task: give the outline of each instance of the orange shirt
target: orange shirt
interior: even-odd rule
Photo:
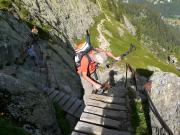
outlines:
[[[89,61],[86,55],[82,57],[81,62],[81,66],[79,67],[80,69],[81,74],[83,72],[88,73],[88,72],[92,73],[95,72],[97,63],[93,61],[90,61],[90,64]],[[87,54],[91,57],[89,58],[93,57],[93,56],[95,52],[94,50],[91,51]]]

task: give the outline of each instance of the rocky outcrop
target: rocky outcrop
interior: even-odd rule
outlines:
[[[8,117],[15,121],[16,124],[22,127],[30,133],[36,135],[47,135],[51,134],[56,135],[61,135],[60,130],[57,124],[53,109],[51,104],[44,94],[36,88],[26,82],[24,82],[20,80],[5,74],[1,73],[0,74],[0,85],[1,113],[2,113]]]
[[[49,31],[55,35],[63,37],[62,36],[62,34],[66,35],[71,42],[74,38],[78,38],[82,37],[82,34],[85,34],[85,30],[90,28],[89,27],[94,23],[93,17],[99,14],[99,12],[98,8],[94,3],[90,2],[87,0],[86,1],[82,0],[65,0],[67,1],[61,0],[52,0],[54,1],[48,0],[43,1],[41,0],[22,0],[22,3],[25,8],[30,12],[30,20],[33,19],[37,21],[37,25],[41,26],[42,24],[46,24],[53,28]],[[19,10],[18,7],[17,10]]]
[[[180,77],[176,76],[175,74],[163,72],[155,72],[151,78],[152,84],[151,96],[152,100],[157,108],[158,111],[164,120],[170,128],[175,135],[179,135],[180,133],[180,88]],[[167,134],[155,117],[151,111],[151,116],[152,130],[154,135],[157,134]]]
[[[22,49],[27,46],[27,42],[29,38],[30,30],[28,26],[22,21],[18,20],[9,13],[4,12],[0,12],[0,16],[1,18],[0,23],[2,27],[0,28],[0,32],[2,36],[0,38],[0,59],[1,57],[0,66],[1,68],[0,72],[10,74],[14,70],[16,77],[24,81],[31,83],[31,85],[35,85],[39,88],[42,88],[46,84],[47,76],[47,72],[43,71],[44,70],[37,67],[41,66],[35,67],[32,61],[28,56],[25,62],[21,62],[21,66],[14,64],[17,58],[23,59],[22,53]],[[50,42],[45,40],[39,39],[38,43],[35,45],[37,52],[37,56],[39,52],[38,60],[39,58],[39,63],[43,63],[40,53],[41,53],[47,56],[48,55],[49,60],[47,61],[51,66],[49,70],[53,71],[52,77],[56,78],[54,83],[59,84],[59,87],[70,94],[80,97],[80,91],[81,87],[80,80],[78,76],[75,71],[73,56],[73,52],[71,47],[68,41],[64,42],[59,38],[59,43],[55,42]],[[67,81],[72,80],[70,85]],[[40,50],[37,48],[41,48],[41,51]]]
[[[1,67],[9,63],[12,63],[17,56],[18,54],[18,50],[21,46],[21,45],[25,43],[26,36],[29,31],[30,31],[28,27],[22,22],[21,22],[11,15],[7,13],[0,11],[0,19],[1,17],[0,23],[1,27],[0,28],[0,35],[1,33],[0,40],[0,63]]]
[[[17,125],[26,129],[30,134],[39,135],[61,135],[61,131],[58,126],[53,108],[47,96],[43,93],[43,88],[50,87],[57,90],[65,92],[66,94],[80,98],[82,87],[79,76],[76,73],[73,55],[74,55],[72,42],[73,38],[81,38],[86,29],[88,29],[94,22],[93,17],[99,13],[97,6],[88,1],[78,0],[79,1],[70,0],[66,1],[62,0],[56,1],[45,0],[47,1],[35,0],[30,1],[26,0],[20,0],[21,3],[25,9],[29,10],[30,14],[29,18],[26,20],[32,21],[36,21],[35,24],[42,28],[42,26],[48,26],[48,33],[46,33],[47,39],[41,35],[37,42],[32,42],[32,36],[30,35],[31,31],[27,24],[21,19],[19,14],[20,10],[16,2],[12,5],[16,10],[12,12],[0,11],[0,55],[0,101],[2,105],[0,112],[5,112],[10,118],[14,120]],[[34,63],[33,59],[29,57],[25,51],[29,44],[33,45],[37,56],[37,64]],[[3,97],[5,92],[9,92],[9,97],[7,102]],[[39,28],[40,35],[43,30]],[[51,39],[47,38],[51,37]]]

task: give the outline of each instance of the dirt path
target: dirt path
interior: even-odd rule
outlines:
[[[111,20],[108,16],[103,10],[99,1],[100,0],[97,0],[97,3],[99,7],[101,12],[104,13],[105,17],[107,21],[111,22]]]
[[[100,48],[107,50],[110,50],[109,45],[110,47],[110,44],[107,40],[103,34],[103,24],[105,20],[106,19],[102,19],[98,25],[97,24],[97,29],[99,33],[99,35],[98,40],[100,44]]]
[[[110,50],[109,45],[110,47],[110,44],[107,40],[103,34],[104,25],[103,27],[103,25],[106,20],[109,21],[111,21],[107,15],[106,12],[105,14],[104,12],[99,1],[100,0],[97,0],[97,3],[99,7],[101,12],[103,13],[104,13],[104,14],[106,19],[102,19],[98,25],[97,24],[97,29],[99,33],[98,41],[100,44],[100,46],[99,47],[106,50]]]

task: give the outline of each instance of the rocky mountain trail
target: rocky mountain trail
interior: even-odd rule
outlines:
[[[83,112],[80,117],[80,119],[74,129],[74,132],[72,132],[72,135],[83,133],[84,135],[89,134],[96,134],[100,135],[101,134],[105,134],[110,135],[108,134],[125,135],[129,135],[134,134],[131,126],[130,117],[130,112],[127,105],[128,104],[127,97],[127,93],[122,96],[122,93],[127,91],[125,87],[123,87],[121,83],[120,83],[116,85],[116,92],[110,89],[107,93],[102,95],[92,94],[90,95],[88,101],[87,99],[86,105]]]
[[[99,8],[102,14],[103,13],[104,14],[107,21],[110,22],[111,22],[111,19],[110,18],[104,11],[100,1],[98,0],[97,1],[97,3]]]

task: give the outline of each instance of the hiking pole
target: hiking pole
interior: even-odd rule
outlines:
[[[134,50],[136,50],[136,46],[131,43],[130,46],[131,47],[127,50],[129,51],[127,51],[121,55],[120,56],[121,60],[122,59]],[[114,64],[119,61],[115,60],[111,63],[106,64],[106,67],[109,68],[110,68],[110,66],[114,65]]]

